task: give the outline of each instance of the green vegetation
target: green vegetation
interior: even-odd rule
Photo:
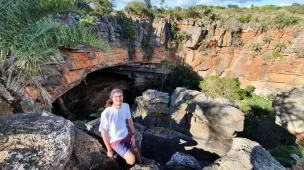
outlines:
[[[278,43],[274,46],[274,50],[277,52],[280,52],[287,48],[288,47],[284,44],[286,43],[280,42],[282,43]]]
[[[206,95],[215,98],[221,97],[237,101],[240,108],[244,113],[250,113],[258,115],[269,115],[271,112],[271,98],[266,98],[266,99],[260,96],[253,93],[255,88],[252,86],[248,86],[244,89],[240,88],[240,83],[238,79],[236,78],[226,78],[224,77],[222,78],[214,76],[210,76],[201,81],[200,80],[199,86]]]
[[[248,23],[250,21],[251,15],[249,14],[241,14],[238,19],[239,19],[240,22],[244,23]]]
[[[297,162],[298,161],[294,158],[297,157],[299,158],[304,156],[304,149],[296,145],[287,145],[289,146],[283,145],[281,145],[273,149],[270,149],[269,151],[274,158],[280,162],[283,166],[287,167],[291,167],[291,166],[296,164]]]
[[[0,58],[1,70],[0,74],[3,80],[8,81],[14,80],[14,84],[35,84],[43,97],[44,103],[50,109],[51,106],[50,97],[38,80],[34,79],[35,76],[43,74],[50,74],[50,71],[45,72],[48,62],[52,60],[52,62],[58,63],[59,47],[63,47],[67,45],[71,46],[82,45],[93,48],[103,50],[109,53],[111,52],[109,46],[99,39],[96,33],[91,30],[80,23],[76,23],[75,25],[68,27],[58,22],[48,14],[57,14],[57,18],[68,12],[72,12],[80,14],[85,14],[85,11],[78,7],[76,1],[68,0],[52,0],[48,1],[36,0],[20,0],[16,1],[8,0],[0,0],[0,31],[0,44],[1,54]],[[6,83],[6,88],[18,94],[20,87],[16,88],[10,88],[12,87]]]
[[[82,128],[86,128],[85,124],[88,122],[85,120],[75,120],[77,121],[73,121],[73,124],[77,127]]]
[[[260,43],[258,42],[251,42],[250,45],[251,49],[255,52],[258,53],[262,50],[262,47]]]
[[[177,87],[184,87],[190,89],[199,90],[198,84],[199,80],[199,76],[193,72],[191,70],[189,67],[181,65],[175,65],[171,64],[168,60],[162,60],[160,64],[161,64],[160,67],[163,68],[168,69],[172,72],[169,74],[164,74],[163,78],[159,81],[162,82],[160,88],[158,88],[162,91],[165,91],[170,93],[174,91],[176,88]]]
[[[240,87],[240,83],[238,79],[232,78],[221,78],[214,76],[210,76],[201,81],[200,82],[199,86],[206,95],[215,98],[221,97],[226,98],[232,100],[237,100],[241,98],[240,94],[239,94],[241,89],[238,87]]]
[[[148,15],[150,12],[146,3],[137,1],[131,1],[133,2],[129,2],[125,8],[123,9],[127,12],[132,14],[141,15]]]
[[[265,52],[262,56],[262,59],[266,61],[272,61],[272,62],[276,60],[277,59],[282,59],[283,57],[283,56],[280,52],[272,51],[267,51],[269,52]]]
[[[220,6],[213,6],[199,5],[186,8],[177,7],[173,8],[166,9],[162,7],[158,8],[154,7],[153,9],[151,6],[151,2],[148,0],[144,2],[132,1],[125,7],[124,11],[135,14],[140,15],[168,16],[170,16],[175,20],[182,20],[183,18],[187,18],[202,19],[206,23],[211,23],[215,20],[219,20],[224,23],[230,21],[237,20],[242,24],[247,23],[254,27],[259,29],[263,32],[270,28],[274,28],[281,29],[285,27],[294,25],[299,24],[303,24],[304,18],[304,5],[290,6],[280,6],[270,5],[260,6],[244,7],[240,7],[236,5],[229,4],[227,8]],[[228,24],[232,26],[234,25]]]
[[[270,43],[273,39],[273,37],[269,35],[267,35],[263,37],[263,40],[264,44],[268,44],[269,47]]]

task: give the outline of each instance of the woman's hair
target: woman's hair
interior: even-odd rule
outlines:
[[[114,89],[110,92],[109,97],[109,98],[106,102],[105,107],[109,107],[112,106],[113,102],[113,100],[112,99],[115,93],[119,93],[123,94],[123,91],[117,88],[115,89]]]

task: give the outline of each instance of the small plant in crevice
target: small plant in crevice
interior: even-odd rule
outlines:
[[[286,43],[280,42],[278,43],[274,46],[274,50],[277,52],[280,52],[287,48],[288,47],[284,44]]]
[[[270,43],[273,39],[273,37],[269,35],[265,35],[267,36],[264,36],[262,40],[263,40],[264,44],[267,44],[269,48]]]
[[[256,53],[257,53],[261,52],[262,48],[261,44],[258,42],[251,42],[250,45],[251,49]]]
[[[232,44],[231,42],[232,46],[237,47],[239,47],[243,45],[243,41],[241,37],[239,32],[233,32],[232,35]]]

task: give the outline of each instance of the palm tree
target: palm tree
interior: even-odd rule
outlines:
[[[34,83],[41,90],[40,92],[44,99],[45,105],[51,105],[48,94],[34,77],[43,74],[42,64],[44,65],[51,60],[56,62],[56,57],[60,56],[59,47],[67,45],[73,46],[78,45],[84,45],[95,49],[99,49],[110,53],[110,49],[108,45],[98,38],[97,34],[78,23],[71,27],[62,24],[58,22],[48,14],[61,14],[71,12],[81,14],[85,13],[77,5],[76,0],[0,0],[0,68],[1,66],[0,75],[0,96],[4,97],[7,101],[11,102],[15,100],[12,94],[18,94],[24,85]]]

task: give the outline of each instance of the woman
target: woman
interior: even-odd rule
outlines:
[[[124,158],[127,164],[131,165],[135,164],[135,159],[140,163],[140,157],[138,149],[136,148],[135,141],[134,125],[131,116],[129,104],[123,103],[123,94],[122,90],[118,89],[113,89],[110,94],[106,105],[107,107],[101,114],[101,120],[99,128],[99,131],[101,131],[101,135],[107,149],[107,156],[112,158],[114,154],[114,151],[123,158]],[[130,129],[130,134],[128,131],[126,124],[126,119]]]

